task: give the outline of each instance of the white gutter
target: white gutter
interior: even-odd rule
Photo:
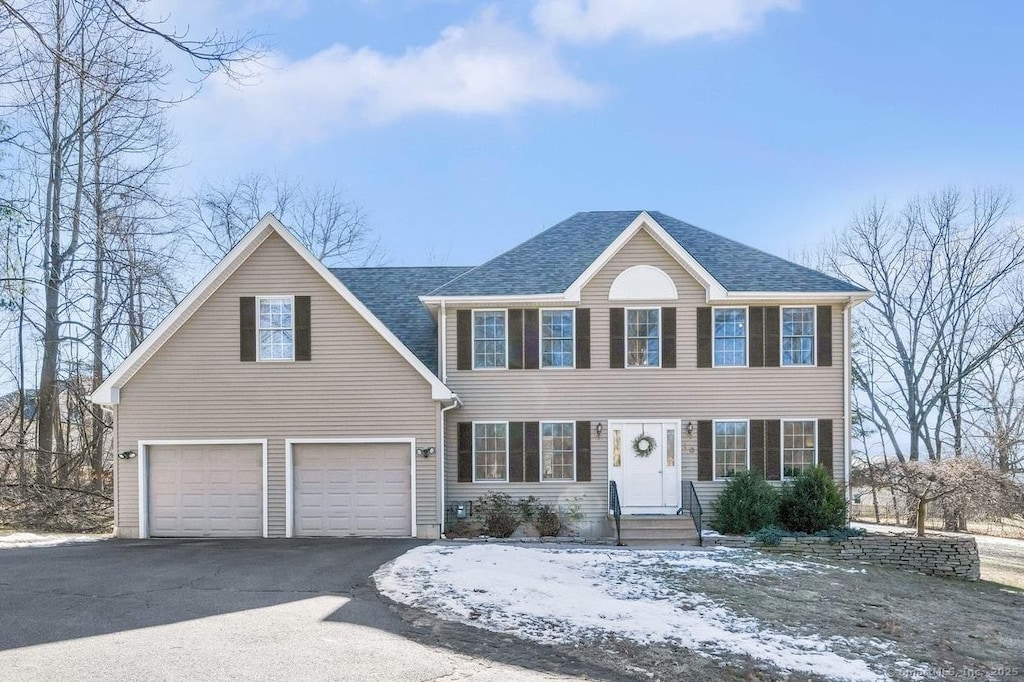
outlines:
[[[844,305],[843,316],[843,363],[844,391],[844,471],[845,495],[848,506],[852,503],[852,491],[850,487],[852,454],[851,391],[852,393],[851,374],[852,360],[850,355],[851,319],[850,319],[853,306],[853,298]]]
[[[440,530],[442,537],[445,532],[446,505],[445,488],[445,441],[446,433],[445,412],[463,405],[461,399],[455,393],[452,405],[444,407],[440,410],[440,435],[438,452],[439,452],[438,460],[440,469],[440,491],[441,507]]]

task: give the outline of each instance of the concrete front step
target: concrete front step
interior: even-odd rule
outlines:
[[[630,515],[621,517],[621,537],[624,544],[631,545],[699,545],[699,537],[691,517],[687,515]]]
[[[620,520],[622,528],[641,529],[695,529],[694,523],[691,517],[682,515],[660,516],[648,515],[631,515],[629,516],[622,516]]]

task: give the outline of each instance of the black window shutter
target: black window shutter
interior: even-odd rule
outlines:
[[[524,311],[521,309],[510,309],[507,314],[508,324],[507,336],[508,346],[508,369],[524,369],[524,332],[523,325]]]
[[[575,365],[577,369],[590,369],[591,365],[590,351],[591,345],[590,316],[590,309],[586,308],[577,308],[575,312],[575,332],[576,336],[575,349]]]
[[[295,308],[295,361],[311,361],[311,296],[296,296],[294,300]]]
[[[255,304],[255,297],[240,297],[240,361],[256,361],[256,327]]]
[[[764,366],[771,367],[778,367],[780,364],[780,308],[777,306],[769,306],[764,308]]]
[[[833,438],[833,419],[819,419],[817,426],[818,464],[826,468],[830,475],[834,477]]]
[[[824,367],[832,366],[832,307],[829,305],[819,305],[817,309],[816,331],[817,335],[817,365]]]
[[[697,349],[697,368],[708,368],[712,366],[712,309],[709,307],[697,307],[696,314],[697,323],[696,327],[697,337],[696,341]]]
[[[472,369],[472,356],[473,352],[472,331],[472,310],[457,310],[457,370],[468,370]]]
[[[509,425],[509,482],[522,482],[524,478],[524,426],[523,422],[511,422]]]
[[[525,473],[524,477],[526,482],[538,482],[540,479],[540,435],[539,422],[524,422],[524,445]]]
[[[624,368],[625,364],[625,313],[624,308],[610,308],[609,313],[610,364],[610,368]]]
[[[714,464],[713,459],[713,422],[709,420],[702,420],[697,422],[697,443],[698,465],[698,481],[711,481],[713,477]]]
[[[768,420],[764,422],[765,444],[765,478],[768,480],[781,480],[781,422],[778,420]]]
[[[763,477],[765,475],[766,463],[766,449],[765,428],[766,422],[763,420],[751,420],[749,424],[750,450],[750,466],[751,470],[760,472]]]
[[[753,306],[748,309],[748,354],[750,367],[762,367],[765,363],[765,307]]]
[[[677,364],[677,316],[675,307],[663,307],[661,310],[661,323],[662,367],[669,368],[675,368]]]
[[[575,423],[576,451],[576,481],[586,482],[591,480],[591,421],[578,421]]]
[[[457,477],[459,482],[472,482],[473,478],[473,426],[472,422],[458,422],[457,445]]]
[[[523,331],[524,365],[525,369],[539,369],[539,309],[525,309],[523,312]]]

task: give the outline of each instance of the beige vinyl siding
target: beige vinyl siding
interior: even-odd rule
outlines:
[[[607,420],[621,418],[682,419],[682,479],[696,481],[696,420],[710,419],[830,418],[834,420],[834,464],[836,479],[844,478],[843,415],[843,305],[832,306],[833,363],[831,367],[729,368],[696,368],[696,308],[706,305],[704,288],[644,230],[639,233],[583,288],[580,306],[591,309],[591,370],[535,370],[459,371],[456,366],[456,308],[447,310],[447,384],[465,401],[465,407],[447,413],[446,444],[446,482],[449,500],[474,499],[490,487],[517,496],[536,495],[542,499],[579,497],[587,514],[604,516],[607,499]],[[522,483],[493,485],[457,483],[455,422],[493,419],[530,420],[562,419],[603,421],[605,429],[600,440],[593,431],[593,482],[584,484]],[[610,307],[675,306],[677,310],[677,367],[609,369],[609,311]],[[615,277],[629,267],[643,264],[659,267],[672,278],[679,292],[679,301],[650,301],[608,302],[608,292]],[[722,484],[701,481],[697,491],[706,509]],[[694,435],[686,435],[686,422],[694,422]],[[758,301],[751,305],[776,305],[782,302]]]
[[[272,233],[220,286],[122,388],[117,413],[117,452],[137,449],[139,440],[268,438],[268,521],[271,538],[285,534],[285,438],[415,438],[418,447],[436,446],[438,404],[431,399],[430,385],[280,237]],[[274,295],[310,295],[312,314],[312,360],[308,362],[241,362],[239,358],[239,297]],[[416,458],[418,534],[429,536],[438,532],[437,457]],[[137,459],[116,461],[117,531],[129,537],[138,533]]]

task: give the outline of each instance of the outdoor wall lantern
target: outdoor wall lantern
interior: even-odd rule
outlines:
[[[427,447],[425,448],[416,448],[416,453],[425,458],[426,458],[435,453],[435,447]]]
[[[599,438],[601,437],[603,430],[603,423],[601,422],[597,422],[596,427],[596,433]]]
[[[117,455],[119,459],[128,460],[136,457],[137,453],[132,450],[128,450],[122,452]]]
[[[692,421],[688,421],[686,427],[686,431],[688,435],[692,435],[694,427]]]

